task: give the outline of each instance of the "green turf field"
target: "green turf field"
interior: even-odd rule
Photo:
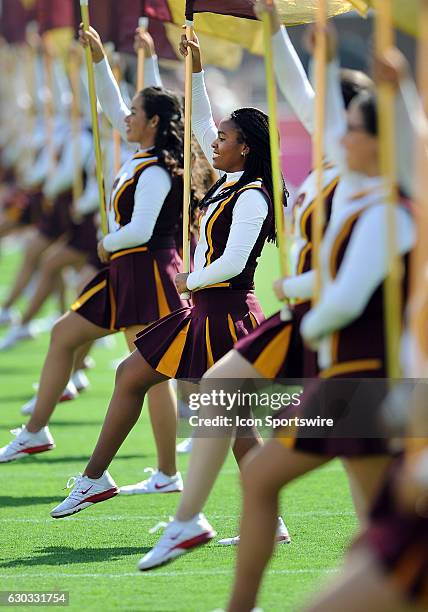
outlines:
[[[91,388],[77,400],[58,407],[50,427],[58,447],[54,451],[13,463],[0,465],[0,542],[0,590],[65,590],[70,592],[70,610],[104,610],[205,612],[225,606],[230,588],[236,550],[213,543],[159,570],[142,574],[136,571],[137,562],[159,536],[149,534],[149,528],[173,514],[178,499],[176,495],[120,496],[84,511],[72,518],[56,521],[49,517],[49,510],[65,497],[64,487],[68,477],[82,470],[95,443],[113,386],[114,374],[109,363],[125,353],[125,343],[118,337],[114,348],[97,348],[92,352],[98,366],[90,374]],[[345,476],[339,464],[335,462],[290,486],[282,498],[281,508],[292,538],[292,544],[278,548],[265,579],[259,605],[267,612],[298,611],[300,603],[336,568],[356,525]],[[19,414],[19,407],[32,395],[32,383],[36,382],[48,341],[48,334],[44,334],[34,341],[25,343],[0,356],[0,447],[10,440],[9,429],[20,425],[26,419]],[[143,468],[157,464],[146,412],[111,466],[111,473],[119,486],[143,479]],[[206,513],[220,537],[235,536],[240,512],[239,478],[233,460],[229,459],[206,508]],[[276,308],[269,289],[276,266],[275,251],[271,248],[264,257],[258,276],[258,293],[267,314]],[[3,294],[18,261],[18,254],[2,253],[0,261],[0,290]],[[179,457],[179,468],[185,473],[188,459]]]

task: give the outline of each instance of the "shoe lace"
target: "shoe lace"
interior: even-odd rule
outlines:
[[[166,528],[170,525],[174,518],[170,516],[168,521],[162,521],[158,522],[155,526],[149,529],[149,534],[154,534],[158,532],[158,531],[162,529],[166,530]]]
[[[143,470],[145,474],[146,473],[150,473],[151,475],[150,477],[154,475],[157,471],[157,470],[151,467],[148,467]]]
[[[66,490],[72,488],[74,489],[70,492],[69,497],[72,498],[78,497],[77,493],[79,488],[78,486],[83,477],[81,473],[80,473],[75,476],[71,476],[67,481],[66,485],[63,490]]]
[[[10,433],[15,436],[15,439],[13,440],[9,443],[9,447],[14,450],[19,449],[20,445],[17,439],[18,437],[24,429],[24,425],[21,425],[23,426],[13,429],[10,430]]]

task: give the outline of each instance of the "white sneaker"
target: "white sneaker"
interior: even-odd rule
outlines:
[[[0,308],[0,326],[4,326],[11,325],[15,324],[18,318],[18,314],[17,313],[14,309],[10,308]]]
[[[10,329],[5,335],[0,344],[0,350],[5,350],[11,348],[21,341],[26,340],[34,339],[34,335],[30,328],[30,323],[25,325],[13,325]]]
[[[173,476],[169,476],[159,471],[152,468],[145,468],[143,472],[151,472],[152,475],[146,480],[137,483],[133,485],[128,485],[120,488],[120,493],[129,495],[136,494],[163,493],[174,493],[183,491],[183,481],[180,472],[178,472]]]
[[[278,525],[275,539],[277,544],[287,544],[291,543],[291,539],[287,528],[282,518],[278,516]],[[238,545],[240,541],[240,535],[233,537],[229,538],[225,538],[218,541],[218,544],[227,546],[231,546]]]
[[[73,375],[71,377],[71,382],[75,385],[76,391],[81,392],[85,390],[90,386],[90,382],[83,369],[82,369],[75,371]]]
[[[60,398],[59,403],[76,399],[80,395],[76,388],[73,382],[69,381]],[[33,414],[36,405],[37,399],[37,394],[22,406],[20,412],[24,415],[29,415]],[[33,386],[37,390],[39,385],[37,383]]]
[[[36,433],[28,432],[24,424],[22,427],[11,430],[11,433],[16,436],[8,445],[0,449],[0,463],[8,462],[26,457],[29,455],[43,452],[51,450],[55,448],[55,444],[47,426],[44,427]]]
[[[186,438],[186,439],[179,443],[176,447],[176,452],[179,454],[187,454],[191,452],[192,448],[193,441],[192,438]]]
[[[76,386],[72,379],[70,379],[61,396],[59,400],[59,403],[70,401],[76,399],[79,395],[79,391],[76,387]]]
[[[169,524],[161,523],[150,531],[155,532],[160,526],[166,526],[165,532],[157,543],[139,562],[138,567],[141,571],[146,571],[165,564],[201,545],[205,544],[215,537],[216,533],[206,519],[204,515],[200,513],[190,520],[184,522],[173,520]]]
[[[106,500],[118,494],[119,490],[109,473],[106,470],[101,477],[97,479],[91,479],[86,476],[79,475],[76,477],[71,477],[67,483],[66,488],[75,487],[64,501],[53,509],[50,514],[54,518],[62,518],[76,513],[92,505]]]

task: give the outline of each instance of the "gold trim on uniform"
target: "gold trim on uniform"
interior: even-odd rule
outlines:
[[[157,365],[156,370],[165,375],[171,378],[175,378],[184,348],[186,342],[187,336],[191,321],[189,321],[185,327],[178,333],[166,351]]]
[[[228,316],[228,325],[231,336],[234,343],[238,342],[237,341],[237,337],[235,327],[231,316],[228,312],[227,318]]]
[[[320,378],[330,378],[339,375],[354,373],[360,371],[374,371],[382,368],[382,361],[379,359],[362,359],[346,362],[338,363],[320,372]]]
[[[257,184],[253,182],[232,193],[227,199],[223,201],[215,212],[211,216],[207,222],[205,229],[205,231],[208,247],[207,251],[205,255],[205,267],[211,263],[211,259],[214,249],[212,242],[212,231],[213,225],[219,216],[223,211],[225,207],[232,199],[232,198],[246,190],[251,189],[260,189],[261,185],[257,185]]]
[[[112,254],[110,259],[113,260],[125,255],[138,252],[143,252],[148,251],[148,247],[147,246],[143,246],[141,247],[137,247],[118,251]]]
[[[162,283],[157,262],[154,259],[153,266],[154,274],[158,304],[159,314],[159,319],[171,313]]]
[[[135,169],[132,177],[123,183],[123,184],[118,191],[113,197],[113,206],[115,213],[115,221],[120,224],[120,217],[121,219],[120,213],[118,209],[119,198],[123,193],[126,188],[131,184],[132,184],[138,171],[139,171],[147,166],[152,165],[158,163],[158,159],[156,158],[149,161],[142,162],[144,163],[138,165]],[[154,157],[151,154],[150,157]],[[139,159],[138,157],[133,159]]]
[[[284,360],[289,348],[292,329],[292,325],[288,325],[272,339],[259,355],[252,365],[257,370],[267,379],[275,378],[277,375],[280,367]]]
[[[206,317],[205,326],[206,351],[207,355],[207,370],[212,366],[214,365],[214,359],[213,357],[211,343],[209,329],[209,317]]]
[[[107,282],[108,281],[104,280],[99,283],[81,295],[70,307],[71,310],[78,310],[82,306],[94,295],[106,287]]]

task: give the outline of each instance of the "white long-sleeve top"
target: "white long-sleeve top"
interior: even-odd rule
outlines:
[[[268,213],[268,206],[265,199],[260,191],[251,189],[240,194],[233,210],[231,227],[224,252],[217,260],[205,267],[205,256],[208,246],[205,233],[206,224],[220,205],[220,201],[210,204],[202,218],[199,238],[194,257],[194,271],[187,277],[187,286],[189,290],[193,290],[229,280],[243,271],[260,232],[264,221]],[[208,161],[212,163],[213,158],[211,145],[217,137],[217,129],[212,115],[211,108],[204,80],[204,72],[193,74],[193,94],[192,125],[194,133]],[[242,176],[242,172],[226,173],[226,180],[225,184],[234,183]],[[213,195],[218,194],[223,185]]]
[[[108,217],[109,233],[103,238],[103,246],[109,253],[125,248],[130,248],[146,243],[151,239],[156,222],[172,184],[170,176],[166,170],[159,166],[152,166],[144,170],[137,184],[134,199],[134,206],[131,221],[122,227],[116,220],[114,206],[109,206]],[[108,62],[105,58],[103,61],[95,65],[96,88],[99,101],[104,112],[115,129],[121,133],[122,138],[126,139],[126,135],[124,119],[128,116],[130,112],[123,99]],[[124,184],[131,179],[142,159],[135,159],[135,154],[123,164],[116,178],[111,196],[112,202]],[[145,85],[161,85],[159,73],[157,66],[156,57],[146,59]],[[140,149],[137,154],[146,153],[147,149]]]
[[[332,219],[344,208],[348,209],[355,194],[371,191],[376,183],[381,184],[380,177],[372,178],[362,174],[350,171],[346,163],[346,153],[341,143],[342,138],[346,131],[346,112],[340,85],[339,64],[333,60],[327,67],[327,93],[325,127],[325,149],[327,157],[335,166],[341,177],[333,198]],[[273,46],[275,55],[278,83],[283,93],[290,103],[294,111],[309,132],[313,132],[314,102],[314,93],[296,52],[284,27],[273,36]],[[408,193],[411,193],[411,183],[412,173],[409,167],[411,158],[409,141],[412,130],[404,110],[403,95],[397,97],[396,110],[396,121],[400,146],[397,149],[398,166],[400,183]],[[288,298],[312,298],[314,275],[309,273],[304,278],[294,277],[284,280],[283,287]],[[376,259],[369,268],[370,272],[366,278],[370,287],[374,284],[370,280],[370,273],[373,279],[382,277],[382,269],[376,268]],[[350,291],[344,298],[351,296],[352,300],[359,289],[359,284],[351,284]],[[347,304],[338,302],[338,308],[342,313]],[[382,238],[377,246],[386,248]],[[408,245],[409,236],[404,235],[403,240]],[[361,304],[358,298],[352,302],[356,305]],[[333,296],[326,298],[330,304],[332,299],[337,299]],[[335,320],[333,309],[330,316]],[[363,290],[358,296],[365,295]],[[386,216],[382,225],[386,225]],[[342,317],[338,315],[337,320],[340,321]],[[404,233],[406,225],[402,226]]]
[[[388,208],[382,182],[378,177],[371,180],[372,188],[354,201],[348,201],[330,221],[321,246],[320,255],[322,290],[319,303],[303,318],[301,329],[302,336],[314,346],[318,341],[318,361],[321,369],[331,367],[332,361],[331,334],[335,331],[344,328],[361,315],[375,291],[386,277],[388,268],[388,255],[387,220]],[[337,237],[352,214],[367,207],[357,222],[352,234],[336,278],[332,278],[330,268],[330,259],[333,246]],[[395,241],[397,252],[402,255],[410,251],[415,241],[415,231],[413,221],[408,211],[398,207],[395,211],[395,220],[396,232]]]

